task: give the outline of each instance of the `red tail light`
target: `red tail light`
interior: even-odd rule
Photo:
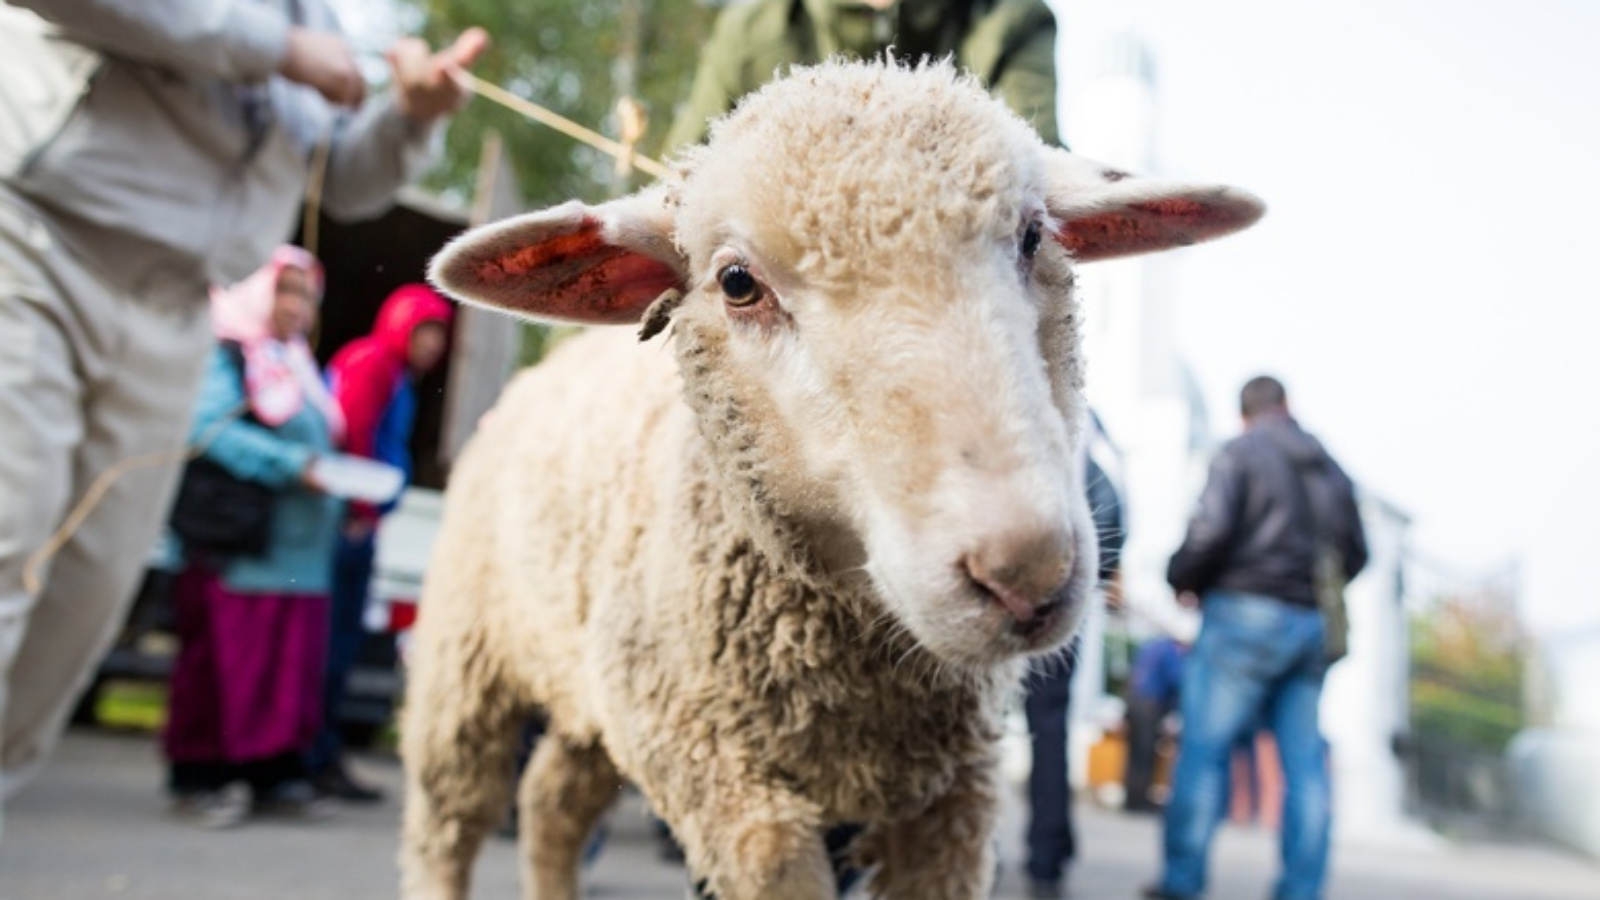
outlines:
[[[417,603],[413,600],[392,600],[388,606],[389,614],[388,631],[396,634],[406,631],[414,625],[417,614]]]

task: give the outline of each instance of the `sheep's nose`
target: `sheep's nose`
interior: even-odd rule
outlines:
[[[1069,529],[1060,527],[1004,532],[981,542],[966,554],[962,561],[965,574],[977,593],[986,601],[1000,604],[1021,626],[1041,622],[1061,607],[1074,562],[1074,552]]]

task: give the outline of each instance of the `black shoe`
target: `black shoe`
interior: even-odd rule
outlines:
[[[254,798],[251,810],[254,814],[275,818],[297,820],[318,820],[328,818],[333,812],[328,799],[320,795],[311,784],[303,780],[290,780],[257,792]]]
[[[1137,814],[1158,814],[1164,811],[1164,807],[1156,803],[1149,800],[1129,800],[1124,804],[1123,809],[1124,813]]]
[[[506,839],[513,840],[517,839],[519,831],[519,815],[515,802],[510,807],[504,820],[495,831],[496,836]]]
[[[661,839],[658,846],[658,856],[664,862],[672,864],[682,864],[686,861],[683,849],[675,840],[668,836]]]
[[[311,783],[319,795],[347,802],[365,804],[377,803],[384,799],[384,793],[377,788],[362,784],[352,779],[342,765],[334,765],[312,777]]]

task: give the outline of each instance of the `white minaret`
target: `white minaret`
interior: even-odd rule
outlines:
[[[1164,577],[1166,560],[1181,540],[1191,498],[1195,495],[1210,440],[1205,412],[1178,353],[1172,327],[1172,294],[1166,287],[1171,260],[1161,255],[1085,265],[1080,272],[1086,311],[1085,351],[1088,357],[1088,396],[1123,455],[1123,481],[1129,533],[1123,559],[1126,591],[1134,622],[1145,628],[1193,628],[1193,622],[1177,613]],[[1095,68],[1080,89],[1070,92],[1067,105],[1067,139],[1076,153],[1141,174],[1157,172],[1155,71],[1147,45],[1131,31],[1120,32],[1095,54]]]
[[[1085,308],[1085,350],[1088,360],[1088,397],[1120,452],[1119,485],[1123,492],[1128,535],[1123,555],[1123,574],[1129,627],[1144,635],[1165,630],[1193,634],[1194,616],[1179,611],[1164,580],[1166,560],[1181,539],[1191,499],[1197,491],[1209,442],[1204,410],[1179,357],[1171,326],[1171,295],[1164,287],[1167,263],[1160,255],[1093,264],[1080,268],[1080,289]],[[1079,87],[1066,92],[1064,136],[1074,153],[1138,173],[1155,172],[1155,73],[1148,47],[1132,31],[1122,31],[1093,53],[1091,69]],[[1085,760],[1088,746],[1098,739],[1103,690],[1104,615],[1096,614],[1086,623],[1074,689],[1073,759]]]
[[[1086,265],[1080,271],[1086,314],[1085,350],[1088,357],[1089,398],[1121,451],[1129,530],[1124,564],[1129,600],[1141,616],[1168,617],[1172,599],[1164,578],[1166,559],[1180,541],[1189,510],[1185,500],[1195,492],[1195,463],[1210,445],[1207,417],[1180,357],[1172,329],[1172,295],[1166,288],[1171,261],[1165,254]],[[1139,173],[1155,173],[1156,116],[1154,67],[1147,46],[1131,31],[1116,35],[1097,55],[1095,73],[1068,98],[1068,138],[1075,153]]]

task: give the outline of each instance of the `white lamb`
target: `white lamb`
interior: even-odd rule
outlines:
[[[833,897],[833,879],[819,834],[835,822],[867,826],[855,849],[877,896],[915,900],[986,897],[993,869],[998,713],[1026,658],[1056,651],[1073,631],[1091,590],[1096,554],[1078,460],[1084,386],[1071,263],[1192,243],[1250,225],[1262,206],[1242,191],[1142,181],[1043,145],[1028,125],[952,67],[873,63],[802,68],[744,101],[682,165],[683,181],[591,208],[575,202],[472,231],[441,253],[432,275],[452,295],[533,318],[594,324],[644,323],[644,338],[669,327],[669,350],[605,328],[573,340],[513,382],[456,467],[421,607],[402,741],[408,776],[402,866],[406,898],[464,898],[479,842],[504,809],[516,729],[536,709],[551,723],[518,789],[527,897],[574,899],[583,841],[628,778],[681,839],[691,867],[724,900]]]

